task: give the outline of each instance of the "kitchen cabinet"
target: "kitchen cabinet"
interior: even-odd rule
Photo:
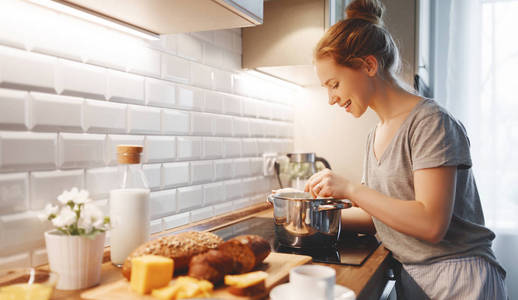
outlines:
[[[190,32],[254,26],[263,23],[263,0],[146,0],[124,0],[121,4],[121,0],[53,0],[55,1],[85,9],[96,14],[108,17],[139,28],[158,34],[167,34],[183,32]]]
[[[275,0],[264,2],[264,24],[260,26],[244,28],[242,35],[243,56],[242,61],[242,67],[246,69],[254,69],[295,83],[304,86],[320,85],[312,64],[312,54],[315,46],[327,28],[335,22],[343,18],[343,12],[348,0]],[[399,48],[402,59],[402,79],[410,85],[413,85],[416,61],[415,57],[416,15],[416,0],[382,0],[386,8],[384,18],[385,24],[393,36]]]

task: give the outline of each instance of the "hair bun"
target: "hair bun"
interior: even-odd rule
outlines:
[[[374,24],[381,25],[383,24],[382,18],[384,10],[383,4],[378,0],[354,0],[346,7],[346,11],[347,19],[360,19]]]

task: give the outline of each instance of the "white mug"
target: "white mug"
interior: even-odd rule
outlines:
[[[292,300],[334,300],[334,290],[336,278],[336,273],[333,268],[319,265],[304,265],[302,266],[296,267],[290,270],[290,277],[289,277],[291,293],[290,294]]]

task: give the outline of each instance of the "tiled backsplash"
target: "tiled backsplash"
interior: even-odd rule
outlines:
[[[36,214],[48,203],[55,203],[57,194],[74,186],[88,189],[96,203],[106,211],[108,191],[117,186],[115,148],[117,144],[138,144],[144,146],[143,167],[151,186],[151,229],[156,232],[219,215],[263,201],[272,184],[272,179],[262,176],[262,153],[292,151],[293,125],[292,89],[281,83],[250,75],[240,70],[241,50],[240,29],[163,36],[160,41],[148,42],[36,6],[25,1],[3,0],[0,12],[0,138],[0,268],[46,264],[43,232],[51,227],[37,219]]]

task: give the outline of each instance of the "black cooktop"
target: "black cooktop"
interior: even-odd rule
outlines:
[[[270,242],[271,249],[275,252],[298,254],[311,256],[314,262],[320,262],[333,264],[350,265],[358,266],[362,265],[369,256],[376,250],[379,245],[378,241],[374,236],[366,235],[352,235],[342,236],[334,248],[319,248],[303,249],[287,247],[279,244],[275,237],[275,228],[272,218],[267,218],[253,217],[238,223],[224,227],[212,232],[226,240],[232,237],[244,234],[255,234],[261,236]]]

